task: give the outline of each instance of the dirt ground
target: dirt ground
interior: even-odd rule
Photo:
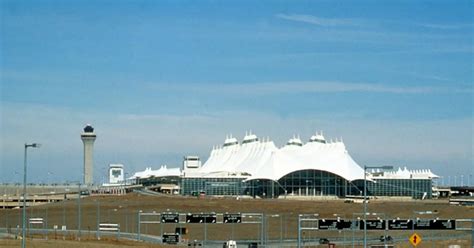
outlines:
[[[100,241],[93,240],[75,241],[51,240],[28,240],[26,246],[33,248],[51,248],[55,247],[80,248],[131,248],[129,247],[138,248],[175,248],[181,246],[169,245],[149,244],[131,241],[120,241],[108,240],[104,242],[104,240]],[[452,240],[450,241],[437,241],[436,243],[424,242],[420,243],[417,248],[447,247],[450,245],[458,245],[462,248],[467,248],[471,245],[469,241],[460,241]],[[0,239],[0,247],[5,248],[16,248],[21,246],[20,240],[16,240]],[[398,244],[394,247],[403,248],[412,248],[413,246],[407,242],[404,244]],[[316,246],[304,246],[305,248],[312,247],[327,247],[327,245],[320,245]],[[351,247],[349,244],[342,247]],[[363,247],[359,245],[354,247]],[[290,247],[289,245],[284,247]]]
[[[265,233],[269,233],[269,239],[288,239],[297,237],[297,214],[319,214],[320,218],[335,218],[339,216],[344,219],[351,219],[361,216],[353,213],[363,213],[363,205],[358,203],[345,203],[341,200],[310,201],[275,199],[252,199],[218,198],[211,197],[203,198],[176,196],[147,196],[135,194],[129,194],[124,196],[95,196],[83,198],[81,202],[81,226],[83,230],[88,230],[82,233],[83,237],[93,239],[97,223],[119,223],[123,232],[137,233],[137,214],[139,210],[146,212],[153,212],[174,211],[182,213],[198,213],[202,212],[231,213],[239,212],[244,213],[263,213],[267,215]],[[415,217],[449,219],[474,218],[474,207],[449,205],[448,200],[433,200],[425,201],[417,200],[415,201],[373,201],[368,204],[368,211],[386,219],[395,218],[411,218]],[[256,224],[209,224],[204,228],[202,224],[153,224],[142,224],[140,233],[158,235],[162,232],[174,232],[174,228],[187,226],[189,233],[183,237],[192,240],[206,238],[210,240],[243,239],[260,239],[260,226]],[[26,210],[30,217],[42,217],[48,220],[47,226],[52,229],[54,225],[60,226],[66,224],[68,229],[76,229],[78,221],[78,200],[70,200],[30,208]],[[14,234],[21,217],[19,208],[9,210],[0,210],[0,227],[10,227],[10,231]],[[350,231],[343,232],[305,233],[309,238],[322,237],[352,237]],[[431,236],[446,235],[446,239],[460,232],[437,232],[425,234]],[[393,236],[401,238],[409,238],[410,232],[394,233]],[[437,214],[429,215],[417,215],[413,211],[431,211]],[[375,237],[383,233],[371,233]],[[361,233],[355,233],[356,238]]]
[[[163,245],[153,245],[144,243],[140,243],[131,241],[119,241],[107,240],[106,242],[102,241],[80,241],[82,242],[74,241],[52,240],[45,241],[47,240],[28,240],[26,244],[27,247],[36,248],[49,248],[56,247],[79,248],[127,248],[131,247],[138,248],[158,248],[165,247],[172,248],[177,246]],[[20,240],[0,240],[0,247],[5,248],[18,248],[21,244]]]

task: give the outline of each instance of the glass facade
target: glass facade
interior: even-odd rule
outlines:
[[[319,170],[300,170],[288,174],[284,176],[277,181],[266,179],[258,179],[246,181],[244,177],[210,178],[181,178],[180,184],[182,195],[194,195],[202,193],[209,195],[244,195],[263,198],[277,198],[284,195],[293,196],[334,196],[338,197],[353,196],[362,196],[364,184],[363,180],[349,181],[333,173]],[[372,196],[410,197],[419,199],[424,198],[432,198],[432,179],[374,179],[374,181],[367,181],[367,195]]]
[[[169,176],[171,177],[156,177],[144,178],[136,179],[136,184],[141,184],[144,186],[151,186],[161,184],[173,184],[178,185],[180,180],[180,177],[175,176],[173,177]]]
[[[345,196],[347,193],[348,182],[343,178],[335,174],[326,171],[314,170],[301,170],[286,175],[279,180],[279,182],[287,191],[287,195],[320,196]]]
[[[277,181],[257,179],[248,182],[244,191],[244,195],[256,196],[264,198],[275,198],[281,195],[296,196],[332,196],[343,197],[354,192],[359,192],[359,189],[353,184],[338,175],[326,171],[314,170],[302,170],[289,173]]]
[[[432,179],[376,179],[375,182],[368,182],[367,189],[368,195],[381,196],[409,196],[416,199],[427,198],[432,198]]]
[[[239,178],[235,177],[231,178],[204,178],[182,178],[180,187],[182,195],[195,195],[199,194],[214,195],[241,195],[243,191],[244,187],[244,182],[242,181],[246,178]]]

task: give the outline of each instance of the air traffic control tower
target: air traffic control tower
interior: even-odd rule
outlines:
[[[87,124],[84,128],[82,133],[81,134],[81,140],[83,141],[84,147],[84,171],[83,173],[84,179],[83,183],[86,185],[92,185],[93,183],[93,148],[94,142],[96,138],[96,134],[94,132],[94,128],[89,124]]]

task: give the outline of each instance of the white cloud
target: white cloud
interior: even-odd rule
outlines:
[[[459,29],[468,28],[472,28],[474,25],[472,24],[460,24],[462,23],[454,24],[444,24],[426,23],[417,23],[416,25],[420,26],[421,27],[436,29],[449,30]]]
[[[446,93],[473,93],[472,87],[436,86],[404,86],[377,84],[361,83],[353,83],[333,81],[295,81],[293,82],[252,83],[241,83],[219,84],[214,83],[188,84],[183,83],[175,84],[149,83],[150,87],[157,90],[180,91],[185,88],[193,92],[216,94],[222,95],[235,93],[251,95],[265,95],[285,93],[320,93],[343,92],[362,92],[381,93],[404,94],[416,94],[437,93],[441,92]]]
[[[368,26],[369,22],[365,20],[361,19],[349,18],[325,18],[312,15],[302,14],[284,14],[280,13],[275,15],[275,17],[286,20],[306,23],[318,26],[332,27],[341,26]],[[421,27],[434,29],[445,30],[451,30],[468,28],[472,28],[474,25],[470,23],[448,23],[450,24],[442,23],[423,23],[403,22],[391,20],[379,20],[378,23],[387,24],[392,23],[397,23],[405,25],[415,25]]]
[[[324,18],[311,15],[295,14],[277,14],[276,17],[282,19],[293,21],[306,23],[319,26],[333,27],[338,26],[359,26],[363,23],[359,20],[354,19],[338,18]]]
[[[309,116],[283,117],[271,114],[251,111],[214,113],[210,115],[156,115],[152,114],[142,115],[79,112],[72,109],[54,107],[12,104],[4,103],[1,121],[1,171],[0,180],[9,180],[22,163],[22,143],[27,142],[40,142],[44,146],[31,153],[32,171],[37,182],[46,177],[48,171],[54,171],[56,180],[67,179],[79,179],[82,172],[82,145],[79,135],[84,124],[90,122],[95,126],[98,137],[95,143],[96,174],[103,172],[108,163],[117,162],[125,163],[129,171],[142,170],[145,166],[165,164],[179,166],[182,156],[189,154],[196,154],[206,158],[211,147],[222,144],[225,135],[231,133],[241,139],[246,130],[251,129],[261,137],[271,137],[277,145],[282,145],[294,134],[299,134],[304,141],[317,130],[324,130],[327,138],[343,137],[349,152],[360,165],[379,163],[401,165],[417,168],[431,168],[438,174],[461,173],[472,170],[473,157],[472,150],[473,141],[472,118],[435,121],[409,121],[352,119],[348,117],[342,117],[325,119],[321,116]]]

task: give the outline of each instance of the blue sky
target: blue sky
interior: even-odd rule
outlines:
[[[30,153],[31,169],[37,176],[30,179],[38,182],[50,180],[63,181],[80,179],[82,167],[82,145],[78,135],[85,123],[93,123],[98,134],[95,152],[96,180],[100,180],[108,163],[122,162],[130,172],[164,164],[177,167],[185,154],[197,154],[205,159],[211,147],[221,143],[226,134],[231,133],[240,138],[250,129],[261,136],[270,136],[277,145],[282,145],[295,133],[305,139],[318,130],[324,130],[328,138],[343,137],[349,152],[359,164],[389,164],[414,168],[430,168],[436,173],[446,177],[474,174],[473,157],[473,5],[471,1],[389,1],[225,1],[5,1],[1,2],[1,61],[1,166],[0,181],[19,181],[22,163],[22,143],[31,141],[43,143],[43,147]]]

